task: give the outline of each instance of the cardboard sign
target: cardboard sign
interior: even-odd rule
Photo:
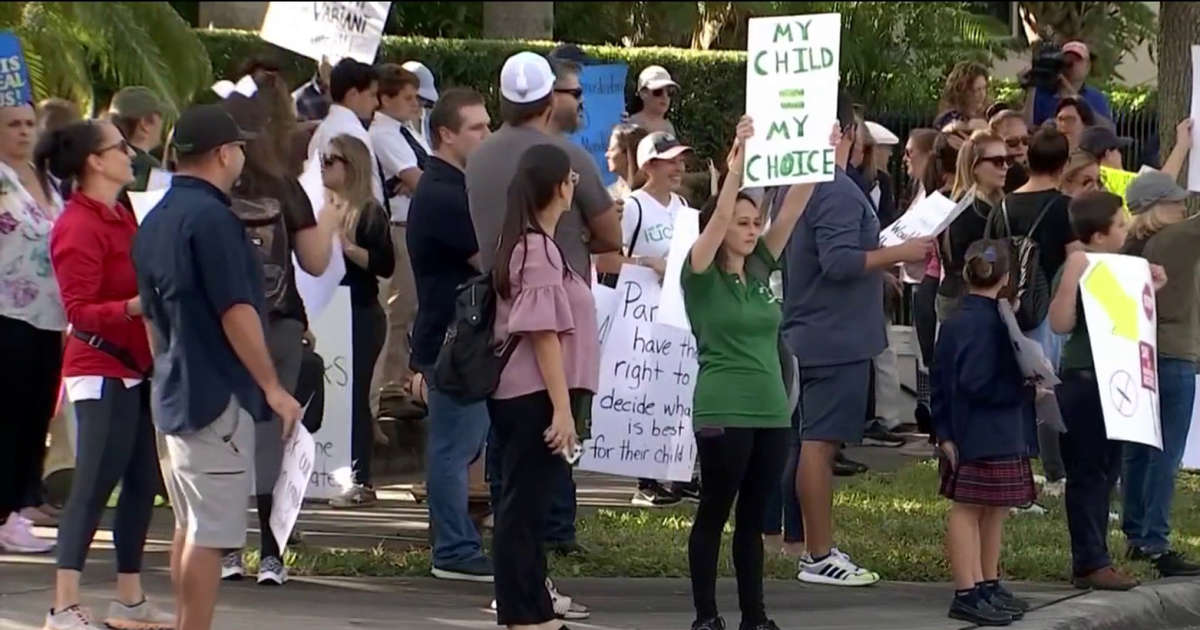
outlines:
[[[880,234],[880,247],[887,247],[901,244],[909,240],[925,237],[932,237],[942,233],[964,210],[972,205],[975,199],[974,187],[957,204],[937,191],[922,200],[910,209]]]
[[[126,191],[137,222],[140,225],[151,210],[155,208],[166,194],[167,190],[166,188],[148,190],[144,192],[134,191]]]
[[[697,369],[697,352],[695,339],[689,331],[654,322],[660,291],[658,274],[649,268],[624,265],[618,280],[616,304],[611,326],[602,349],[598,390],[593,401],[591,439],[584,442],[580,469],[634,477],[687,481],[691,479],[695,456],[695,444],[692,429],[692,405]]]
[[[0,33],[0,107],[7,107],[16,106],[33,101],[32,89],[28,67],[19,38],[15,34],[6,31]]]
[[[658,312],[657,322],[690,331],[690,321],[687,317],[682,293],[681,280],[683,265],[689,252],[699,235],[699,211],[688,208],[679,210],[675,218],[671,244],[668,254]]]
[[[270,2],[259,34],[264,40],[319,62],[325,56],[333,65],[346,56],[368,64],[374,63],[390,7],[391,2]]]
[[[747,141],[744,180],[745,187],[763,187],[833,180],[835,171],[834,147],[829,146],[829,132],[837,120],[836,110],[840,56],[840,13],[779,17],[753,18],[748,21],[746,113],[754,119],[755,135]]]
[[[296,286],[304,304],[307,316],[310,321],[317,319],[328,305],[345,274],[346,268],[340,239],[334,235],[329,263],[324,272],[319,276],[313,276],[304,271],[297,256],[293,253],[293,263]],[[308,197],[314,211],[314,216],[319,217],[326,203],[326,191],[323,184],[319,157],[315,154],[307,160],[304,171],[299,178],[299,182]]]
[[[314,464],[315,450],[315,442],[313,437],[301,423],[297,423],[291,439],[285,444],[280,473],[273,491],[273,507],[269,522],[272,532],[279,544],[281,553],[286,549],[286,545],[299,514],[309,483]]]
[[[1192,145],[1194,149],[1190,152],[1188,170],[1188,190],[1195,192],[1200,192],[1200,155],[1195,148],[1200,146],[1200,45],[1192,45],[1191,49],[1192,69],[1192,82],[1190,116],[1194,123],[1192,133]]]
[[[1161,449],[1162,445],[1157,376],[1155,296],[1148,261],[1138,257],[1109,254],[1087,254],[1088,266],[1081,279],[1080,286],[1108,439],[1142,443]]]
[[[320,430],[313,434],[314,454],[307,495],[316,498],[327,499],[342,493],[351,483],[351,432],[353,363],[350,296],[348,287],[339,287],[320,316],[310,320],[310,327],[316,339],[316,351],[325,362],[323,419]]]
[[[1184,453],[1182,464],[1182,468],[1193,470],[1200,470],[1200,376],[1196,376],[1196,385],[1197,385],[1190,428]]]
[[[628,67],[623,64],[607,65],[587,65],[582,67],[579,77],[580,85],[583,91],[583,105],[581,126],[577,132],[570,136],[571,140],[584,148],[593,157],[606,187],[616,181],[617,175],[609,171],[606,155],[612,130],[620,121],[625,108],[625,84]]]

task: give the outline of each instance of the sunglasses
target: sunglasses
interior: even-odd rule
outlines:
[[[100,148],[93,152],[94,155],[101,155],[111,150],[118,149],[123,153],[128,154],[130,149],[129,143],[124,138],[114,144]]]
[[[564,89],[556,88],[553,90],[555,93],[568,94],[572,96],[575,100],[581,100],[583,95],[583,90],[580,86],[576,88],[568,89]]]
[[[336,163],[340,162],[344,164],[348,164],[348,160],[344,157],[340,155],[327,155],[322,160],[322,165],[327,168],[331,167]]]
[[[981,157],[975,161],[975,165],[977,166],[982,163],[989,163],[998,168],[1007,168],[1010,164],[1010,158],[1006,156],[993,156],[989,157]]]
[[[1029,136],[1020,136],[1018,137],[1009,138],[1005,140],[1006,145],[1011,148],[1016,148],[1020,146],[1027,146],[1029,141]]]
[[[673,96],[676,92],[674,88],[658,88],[660,89],[651,90],[650,94],[655,97],[661,97],[665,95],[669,96]]]

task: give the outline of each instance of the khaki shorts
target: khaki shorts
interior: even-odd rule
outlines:
[[[253,419],[232,396],[230,403],[215,421],[196,433],[163,436],[169,459],[163,470],[165,482],[176,520],[176,528],[185,532],[187,543],[200,547],[220,549],[237,549],[243,546],[246,538],[247,520],[245,507],[250,493],[255,450],[255,429]]]

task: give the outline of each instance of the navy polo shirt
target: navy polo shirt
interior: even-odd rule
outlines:
[[[467,260],[479,251],[469,210],[465,176],[463,171],[436,156],[431,155],[410,203],[406,238],[419,304],[413,327],[410,363],[415,370],[425,371],[433,367],[446,332],[454,316],[457,287],[478,272]]]
[[[133,257],[143,309],[155,340],[153,416],[158,429],[167,434],[190,434],[209,426],[228,406],[231,393],[258,422],[267,419],[265,397],[228,342],[221,323],[222,314],[237,304],[250,304],[262,315],[264,308],[264,287],[261,268],[240,220],[230,210],[230,197],[202,179],[176,175],[168,192],[143,221],[134,242]]]

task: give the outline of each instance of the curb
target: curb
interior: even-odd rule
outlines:
[[[1183,628],[1200,625],[1200,580],[1193,578],[1178,578],[1153,582],[1126,592],[1094,591],[1071,597],[1029,613],[1023,621],[1009,626],[1014,629],[1031,630],[1114,630]]]

